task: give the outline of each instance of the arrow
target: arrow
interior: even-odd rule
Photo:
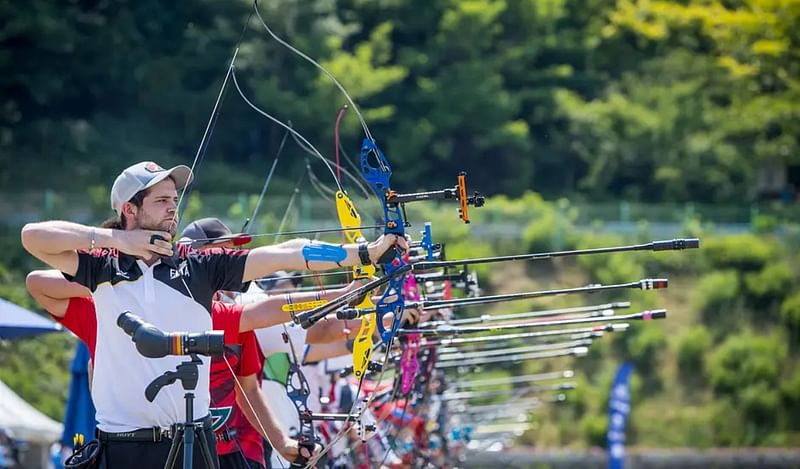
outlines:
[[[474,298],[464,298],[449,300],[439,300],[418,302],[418,306],[424,309],[436,309],[444,307],[479,305],[493,303],[562,295],[584,293],[593,293],[603,291],[609,291],[621,289],[638,289],[645,290],[664,289],[668,287],[668,279],[643,279],[638,281],[611,285],[602,285],[596,284],[580,287],[550,290],[517,293],[487,296]]]
[[[560,393],[552,396],[536,397],[516,400],[512,403],[491,404],[481,405],[469,405],[463,404],[455,405],[450,408],[451,412],[457,414],[482,414],[493,411],[533,406],[538,407],[546,403],[557,403],[566,401],[567,397],[566,394]]]
[[[474,428],[471,433],[473,435],[496,435],[510,433],[515,434],[521,434],[530,429],[535,427],[529,423],[504,423],[506,424],[484,425]]]
[[[528,346],[501,349],[488,351],[484,350],[465,352],[445,353],[436,357],[438,361],[446,361],[478,358],[523,353],[537,352],[551,350],[560,350],[565,348],[584,347],[589,347],[592,343],[592,339],[584,339],[575,341],[563,342],[551,344],[544,344]]]
[[[626,323],[609,323],[609,324],[584,328],[564,329],[508,334],[477,337],[468,337],[444,338],[437,340],[428,340],[427,345],[445,345],[474,344],[493,341],[517,339],[522,338],[531,338],[552,337],[562,335],[585,334],[589,334],[601,332],[623,332],[631,326]],[[576,339],[582,337],[575,337]]]
[[[369,283],[323,306],[299,315],[294,318],[295,322],[307,328],[330,313],[334,313],[352,300],[380,286],[390,282],[393,278],[404,275],[410,271],[418,272],[446,267],[451,267],[509,261],[537,260],[561,257],[594,254],[635,251],[653,251],[676,250],[699,248],[700,242],[698,238],[655,241],[643,244],[609,247],[566,251],[562,251],[482,258],[465,259],[454,261],[439,261],[421,262],[414,264],[406,264],[374,282]]]
[[[479,358],[470,360],[446,362],[442,363],[438,362],[435,364],[435,368],[448,368],[472,366],[501,363],[505,365],[522,361],[553,358],[567,356],[585,356],[588,352],[588,347],[576,347],[567,349],[538,352],[499,357],[491,357],[484,359]]]
[[[639,289],[643,290],[664,289],[668,286],[668,279],[643,279],[638,281],[611,285],[603,285],[595,284],[582,287],[526,292],[470,298],[465,298],[441,300],[427,300],[412,302],[406,302],[405,307],[428,310],[446,307],[469,306],[519,300],[571,294],[588,293],[626,289]],[[375,308],[360,309],[354,308],[345,308],[336,312],[337,319],[348,320],[355,319],[364,315],[375,313]]]
[[[584,313],[598,312],[603,316],[612,316],[615,309],[630,308],[630,302],[616,302],[598,305],[578,307],[543,310],[509,314],[497,315],[482,315],[478,317],[468,318],[446,321],[431,321],[419,324],[419,328],[434,327],[448,325],[452,326],[457,325],[480,323],[495,321],[523,319],[537,317],[543,317],[556,316],[565,314]]]
[[[576,383],[572,382],[566,382],[549,385],[531,386],[523,388],[515,388],[492,391],[469,391],[446,393],[442,395],[442,399],[450,401],[474,399],[479,398],[487,398],[505,396],[518,398],[525,394],[552,391],[572,390],[576,388]],[[510,396],[506,395],[513,394]]]
[[[636,251],[654,251],[679,250],[699,248],[701,242],[696,238],[689,239],[679,239],[655,241],[643,244],[597,248],[537,253],[503,256],[499,256],[448,261],[422,262],[415,265],[414,271],[429,270],[444,267],[450,267],[500,262],[540,260],[563,257]]]
[[[497,339],[499,340],[492,342],[469,344],[464,347],[442,347],[437,349],[437,354],[447,354],[464,352],[489,351],[509,347],[508,340]],[[594,332],[576,334],[572,334],[566,339],[576,341],[590,339],[596,339],[604,336],[604,332],[600,331]],[[542,344],[552,344],[564,339],[554,336],[552,337],[546,337],[535,339],[533,343]],[[489,337],[503,337],[502,335],[486,336]]]
[[[612,317],[567,319],[548,321],[540,321],[528,323],[516,324],[507,324],[491,326],[477,327],[448,328],[430,329],[401,329],[397,332],[401,335],[416,333],[421,333],[428,336],[451,336],[455,335],[495,331],[531,327],[544,327],[610,321],[648,320],[661,319],[665,318],[667,313],[666,309],[658,309],[650,311]]]
[[[465,388],[488,387],[500,385],[517,384],[544,381],[565,378],[569,379],[575,376],[573,370],[565,370],[556,372],[542,373],[519,376],[512,376],[501,378],[465,381],[453,383],[450,385],[456,388]]]

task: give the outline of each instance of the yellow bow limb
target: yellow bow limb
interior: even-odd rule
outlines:
[[[373,344],[373,338],[376,328],[376,319],[371,313],[361,317],[361,326],[353,345],[353,358],[354,374],[358,379],[364,374],[370,361]],[[337,191],[335,197],[338,217],[346,239],[350,243],[361,243],[366,241],[360,229],[362,222],[361,217],[351,199],[343,191]],[[374,276],[376,271],[373,265],[353,266],[353,279],[369,279]],[[368,293],[356,308],[374,308],[375,306]]]

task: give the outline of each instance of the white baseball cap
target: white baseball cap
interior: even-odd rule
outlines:
[[[174,179],[177,190],[181,190],[192,181],[193,176],[190,168],[184,165],[179,165],[167,170],[153,162],[146,161],[135,164],[125,169],[116,179],[112,187],[110,197],[112,208],[119,214],[124,203],[129,201],[140,191],[151,187],[170,176]]]

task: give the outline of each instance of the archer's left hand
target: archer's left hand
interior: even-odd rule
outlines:
[[[286,460],[291,462],[298,461],[306,461],[318,453],[319,445],[315,445],[314,451],[310,451],[308,447],[299,444],[298,440],[290,439],[286,439],[283,443],[281,448],[276,448],[281,456]]]
[[[401,324],[416,325],[418,324],[421,316],[421,310],[414,308],[404,308],[402,317]]]
[[[410,238],[408,236],[402,237],[395,234],[384,234],[376,240],[369,244],[368,247],[369,256],[372,263],[376,265],[381,263],[380,260],[387,260],[382,258],[392,249],[399,250],[401,254],[409,249]]]

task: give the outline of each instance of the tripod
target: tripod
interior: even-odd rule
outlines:
[[[191,354],[191,360],[181,363],[176,367],[176,371],[168,371],[151,382],[145,391],[145,396],[151,403],[163,387],[172,384],[179,379],[185,392],[184,396],[186,413],[185,422],[174,425],[171,447],[165,465],[165,469],[172,469],[177,459],[179,449],[183,444],[183,469],[193,469],[193,454],[195,438],[198,442],[207,469],[213,469],[217,467],[214,462],[205,436],[202,423],[194,421],[193,411],[194,393],[198,380],[198,366],[203,363],[195,354]]]

